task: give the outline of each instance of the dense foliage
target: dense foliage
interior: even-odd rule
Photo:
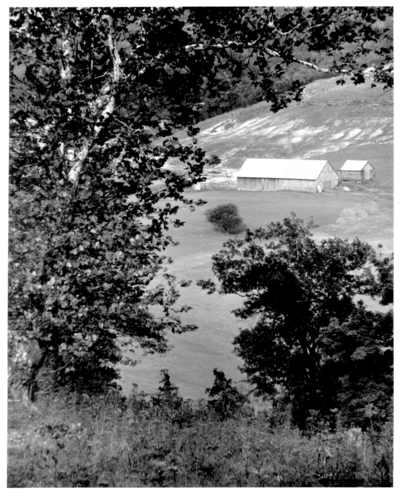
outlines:
[[[331,394],[335,396],[335,405],[339,416],[346,425],[356,425],[365,428],[383,425],[391,414],[393,407],[393,316],[391,311],[384,313],[367,311],[360,304],[342,324],[337,319],[333,319],[320,338],[321,345],[326,363],[326,371],[330,376],[330,382],[336,382],[336,387],[331,389]]]
[[[227,55],[236,61],[235,71],[222,64],[219,71],[218,76],[225,88],[223,98],[206,95],[201,113],[203,119],[237,108],[246,107],[264,99],[266,89],[272,97],[272,111],[278,110],[280,105],[289,103],[298,90],[314,80],[350,73],[355,84],[365,81],[365,73],[370,77],[373,73],[374,79],[392,86],[393,74],[387,66],[393,62],[393,12],[391,8],[338,8],[334,7],[294,8],[272,8],[261,8],[247,9],[200,9],[204,18],[208,15],[214,18],[214,26],[218,23],[218,15],[230,16],[232,25],[240,26],[243,17],[249,23],[246,30],[240,33],[238,28],[235,34],[235,42],[230,44],[231,49]],[[266,84],[254,85],[254,81],[260,82],[268,73]],[[261,55],[257,48],[262,44]]]
[[[208,209],[205,213],[207,219],[214,227],[227,233],[236,229],[241,225],[243,221],[239,214],[237,206],[231,203],[226,204],[218,205],[212,209]]]
[[[177,333],[185,330],[176,316],[169,313],[178,296],[172,276],[165,274],[163,285],[147,289],[165,258],[161,253],[171,240],[163,233],[169,226],[168,217],[178,210],[169,203],[159,206],[158,201],[169,197],[191,204],[181,196],[183,189],[201,177],[204,153],[193,146],[184,147],[171,137],[170,123],[189,125],[193,118],[191,111],[182,106],[174,87],[185,85],[196,86],[192,78],[203,78],[193,67],[187,75],[160,69],[175,59],[187,37],[185,33],[174,43],[168,38],[149,36],[144,44],[140,19],[148,15],[142,11],[95,9],[18,9],[11,12],[12,77],[11,93],[13,153],[10,165],[10,318],[14,339],[34,338],[47,355],[53,368],[59,370],[59,379],[80,388],[100,388],[117,377],[113,365],[121,359],[121,346],[130,344],[132,338],[149,351],[165,352],[167,348],[164,336],[167,328]],[[162,11],[156,11],[148,28],[148,32],[162,25],[173,31],[175,15],[171,12],[165,20]],[[177,176],[162,168],[169,157],[179,157],[188,170],[187,176]],[[153,305],[161,306],[165,314],[156,320],[148,308]],[[151,186],[160,178],[165,182],[162,191],[154,193]],[[191,57],[184,64],[195,64]],[[152,222],[145,219],[153,214]]]
[[[233,239],[224,243],[224,249],[213,257],[213,270],[221,285],[220,293],[241,295],[244,299],[244,305],[233,313],[248,322],[249,327],[243,329],[234,340],[236,353],[245,361],[242,370],[258,390],[277,400],[289,402],[294,422],[304,430],[309,418],[316,414],[335,423],[338,411],[343,423],[366,426],[372,417],[380,423],[390,416],[393,386],[393,321],[391,312],[384,314],[366,311],[361,301],[357,302],[357,295],[376,295],[376,280],[369,267],[377,257],[371,246],[356,239],[351,242],[337,238],[324,240],[318,245],[311,236],[312,223],[307,226],[293,215],[280,223],[271,223],[266,229],[248,230],[244,239]],[[216,289],[213,281],[199,281],[199,285],[211,292]]]
[[[370,50],[378,55],[375,78],[392,85],[392,71],[383,68],[392,59],[391,49],[379,44],[372,48],[368,43],[391,38],[386,23],[393,13],[391,8],[360,8],[328,7],[307,9],[211,8],[12,8],[10,12],[10,110],[11,148],[10,171],[10,235],[9,300],[10,354],[14,364],[25,359],[32,341],[41,353],[39,360],[31,358],[29,378],[21,379],[32,386],[39,366],[47,363],[57,381],[77,389],[98,390],[118,378],[114,366],[123,357],[122,346],[135,342],[148,351],[166,352],[165,331],[182,332],[194,327],[181,325],[179,313],[188,307],[174,308],[178,295],[175,279],[165,272],[157,285],[149,286],[166,261],[162,253],[171,240],[165,234],[177,209],[168,200],[176,200],[193,207],[183,194],[185,188],[201,180],[206,154],[196,146],[197,123],[206,100],[223,99],[231,84],[247,78],[270,103],[274,112],[301,98],[302,84],[297,78],[279,89],[279,83],[288,67],[298,63],[317,71],[350,74],[355,84],[365,79],[359,57]],[[352,47],[324,68],[295,56],[300,45],[310,52],[330,54],[351,43]],[[169,159],[179,159],[184,174],[177,174],[165,167]],[[183,145],[173,136],[180,127],[186,129],[190,144]],[[158,306],[158,318],[151,310]]]

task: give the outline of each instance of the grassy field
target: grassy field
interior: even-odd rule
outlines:
[[[344,183],[351,191],[344,191],[342,187],[319,195],[293,192],[249,192],[228,190],[192,192],[189,196],[206,200],[208,204],[192,213],[182,208],[177,218],[185,222],[185,227],[170,230],[179,246],[169,248],[168,253],[174,260],[171,270],[179,279],[193,279],[193,285],[181,291],[181,303],[194,307],[185,317],[185,322],[197,324],[197,332],[170,338],[173,349],[166,356],[147,356],[134,368],[122,367],[122,387],[127,395],[133,382],[146,392],[154,392],[158,386],[160,369],[168,369],[174,382],[179,386],[182,396],[186,398],[200,398],[213,381],[212,369],[216,366],[237,382],[245,378],[237,371],[241,361],[233,354],[232,340],[243,323],[238,322],[230,312],[241,304],[239,296],[205,295],[195,284],[196,280],[211,277],[211,256],[220,250],[227,236],[214,230],[206,220],[204,211],[221,203],[234,202],[237,206],[246,226],[251,229],[264,226],[273,221],[279,221],[294,211],[298,217],[307,220],[312,217],[319,226],[315,231],[316,240],[334,236],[351,239],[358,237],[376,246],[381,242],[385,253],[392,253],[393,243],[393,90],[384,91],[382,87],[370,88],[370,84],[338,86],[334,78],[313,82],[305,88],[303,101],[275,114],[270,113],[268,104],[262,103],[215,117],[200,124],[199,144],[210,154],[218,154],[222,160],[222,167],[239,169],[247,157],[281,158],[312,158],[329,160],[335,169],[339,169],[347,159],[368,159],[376,169],[376,178],[369,183]],[[368,202],[374,205],[376,212],[366,214],[364,206]],[[367,301],[374,308],[378,308],[373,301]]]
[[[166,356],[146,356],[135,368],[122,366],[122,384],[125,395],[129,393],[133,382],[146,392],[154,392],[158,386],[160,369],[168,369],[174,383],[178,386],[183,397],[196,399],[204,396],[205,389],[211,386],[213,379],[212,370],[216,367],[223,370],[227,376],[237,381],[245,379],[238,370],[241,361],[233,353],[232,341],[242,324],[230,312],[241,305],[240,297],[232,295],[207,295],[194,284],[196,280],[211,277],[211,256],[222,248],[223,242],[230,238],[225,234],[214,230],[204,215],[205,210],[218,204],[232,202],[236,204],[247,228],[252,229],[265,226],[272,221],[280,221],[294,211],[298,217],[308,221],[312,216],[318,227],[315,231],[316,238],[335,236],[351,238],[357,236],[368,241],[385,244],[389,252],[392,245],[391,234],[391,194],[373,183],[368,185],[350,184],[350,193],[339,189],[325,192],[321,195],[296,192],[251,192],[231,190],[211,190],[188,194],[192,199],[203,198],[208,204],[191,213],[188,209],[182,209],[177,217],[186,223],[182,228],[172,228],[171,235],[180,245],[168,249],[167,254],[175,260],[170,270],[179,279],[192,279],[191,287],[181,289],[181,303],[190,305],[193,309],[184,317],[184,321],[198,325],[198,331],[169,338],[173,348]],[[379,214],[368,216],[357,224],[341,225],[335,223],[343,210],[373,200],[380,208]],[[377,166],[377,172],[385,179],[390,168]],[[243,232],[236,236],[244,236]],[[380,195],[374,190],[379,189]]]
[[[305,88],[303,100],[275,114],[271,113],[269,104],[262,102],[248,108],[235,110],[200,123],[199,144],[210,154],[220,155],[223,167],[239,169],[246,158],[313,158],[325,153],[342,152],[367,145],[393,144],[393,90],[383,90],[382,84],[372,89],[369,82],[361,85],[355,86],[350,83],[343,86],[337,86],[336,78],[314,81]],[[357,158],[364,158],[357,154]],[[366,159],[371,160],[369,154]]]

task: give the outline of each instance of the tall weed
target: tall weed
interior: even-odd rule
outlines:
[[[8,487],[357,487],[387,487],[393,485],[392,444],[393,436],[391,423],[387,423],[379,434],[364,431],[357,437],[344,429],[334,432],[322,427],[305,435],[281,418],[272,422],[268,415],[255,417],[245,410],[223,420],[204,402],[179,402],[164,409],[139,393],[126,400],[114,395],[91,398],[72,394],[39,400],[37,413],[22,409],[13,403],[9,403]]]

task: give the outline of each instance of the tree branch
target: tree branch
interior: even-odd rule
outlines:
[[[337,74],[349,73],[351,71],[345,70],[334,70],[332,69],[319,67],[318,65],[295,57],[293,57],[292,61],[316,70],[318,72]],[[246,44],[230,41],[225,44],[220,43],[208,45],[207,48],[222,49],[232,49],[232,46],[237,45],[241,45],[245,49],[254,49],[256,44],[260,41],[261,35],[253,42]],[[271,49],[267,47],[261,47],[262,52],[263,51],[272,57],[284,58],[280,52]],[[203,43],[188,45],[184,48],[188,49],[192,48],[196,50],[203,50],[206,48]],[[314,29],[317,26],[313,26]],[[286,33],[281,34],[287,34],[291,32]]]
[[[121,62],[117,48],[113,38],[113,20],[111,16],[107,16],[109,24],[109,30],[107,38],[111,57],[113,64],[113,72],[110,80],[105,83],[100,91],[100,95],[96,100],[92,108],[92,115],[98,115],[97,123],[94,126],[95,135],[90,142],[86,137],[80,150],[77,154],[75,162],[68,174],[69,181],[73,183],[76,189],[78,181],[83,168],[84,163],[90,150],[93,149],[94,143],[103,126],[102,122],[114,112],[115,108],[115,97],[112,93],[112,86],[116,84],[122,77]],[[68,78],[68,71],[66,75]]]

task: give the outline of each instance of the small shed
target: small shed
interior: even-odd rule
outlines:
[[[337,186],[339,182],[339,176],[327,160],[276,159],[247,159],[237,175],[237,190],[271,191],[290,190],[294,191],[315,192],[326,190]]]
[[[339,172],[340,176],[343,181],[367,181],[375,177],[375,170],[373,166],[368,161],[362,160],[347,160],[342,167]]]

